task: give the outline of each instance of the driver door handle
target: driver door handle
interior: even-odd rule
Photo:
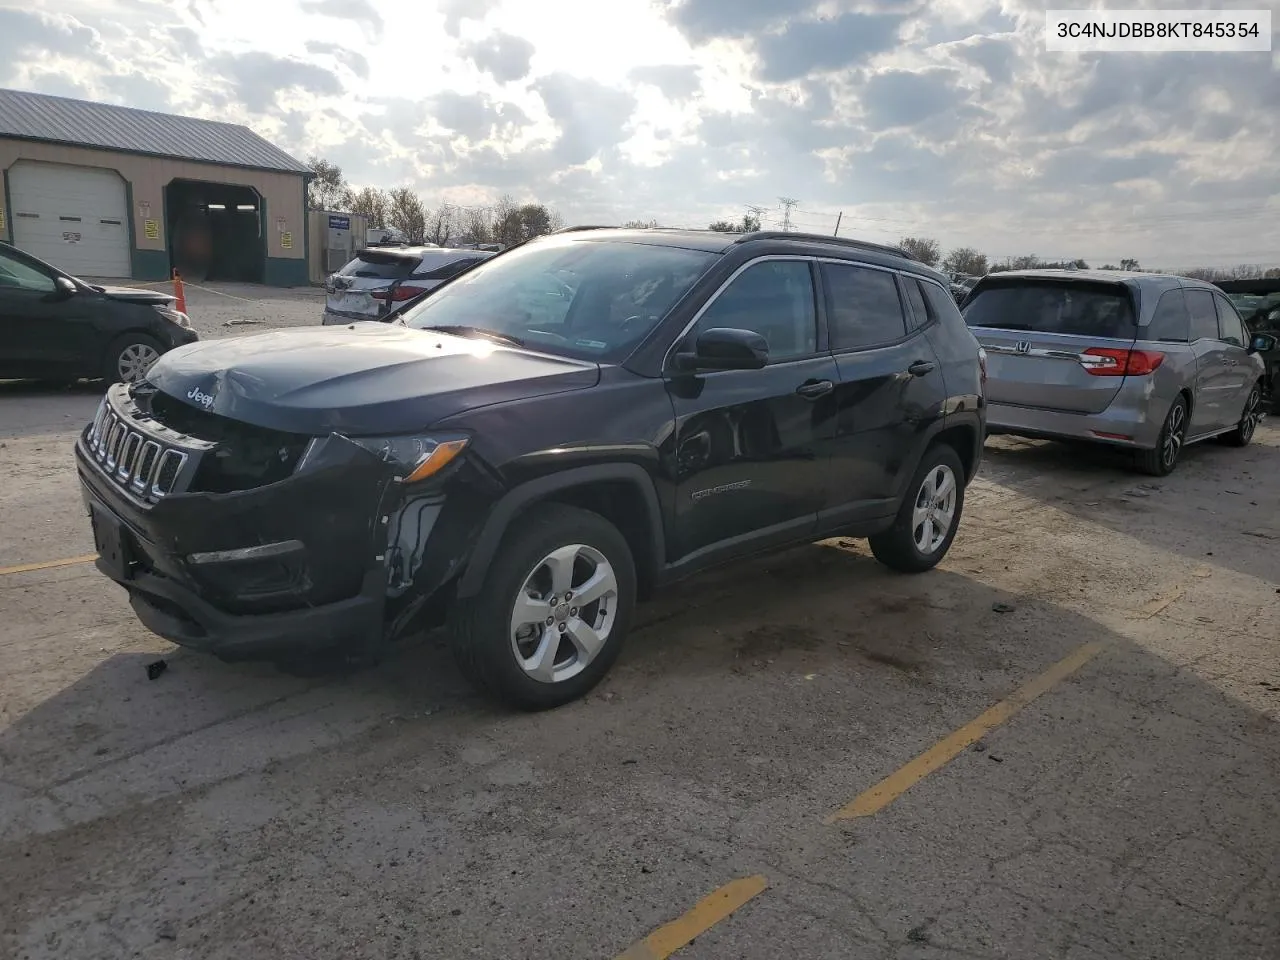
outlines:
[[[800,385],[796,390],[797,394],[806,399],[816,399],[832,392],[834,388],[833,382],[829,380],[810,380]]]
[[[934,362],[923,360],[917,360],[908,367],[908,372],[913,376],[920,377],[932,372],[937,366]]]

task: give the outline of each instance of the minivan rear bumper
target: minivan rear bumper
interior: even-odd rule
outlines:
[[[1074,413],[1019,406],[987,401],[987,435],[1007,434],[1044,439],[1070,439],[1098,442],[1137,449],[1155,449],[1167,410],[1155,410],[1151,401],[1142,390],[1136,401],[1128,394],[1138,393],[1127,383],[1104,412],[1096,414]]]

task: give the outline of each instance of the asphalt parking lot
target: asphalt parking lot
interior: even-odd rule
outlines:
[[[1280,939],[1280,440],[1280,425],[1264,421],[1251,448],[1191,447],[1175,475],[1157,482],[1128,472],[1117,457],[1050,444],[993,439],[951,554],[937,571],[914,578],[886,573],[861,542],[831,541],[699,576],[642,608],[632,641],[606,682],[583,701],[548,714],[506,714],[471,695],[436,636],[422,637],[376,669],[344,678],[300,678],[178,651],[137,625],[121,592],[94,571],[69,446],[101,395],[93,385],[58,391],[0,383],[0,958],[659,958],[1014,958],[1219,958],[1275,960]],[[311,290],[267,304],[203,306],[187,292],[201,334],[230,336],[318,316],[321,297]],[[145,667],[161,656],[170,667],[153,681]],[[239,315],[264,324],[223,326]]]

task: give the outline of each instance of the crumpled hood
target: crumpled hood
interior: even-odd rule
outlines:
[[[106,287],[101,289],[102,295],[110,299],[127,302],[163,304],[176,302],[176,298],[173,295],[156,290],[122,287]]]
[[[454,336],[374,322],[361,322],[349,326],[305,328],[190,344],[164,354],[148,373],[147,381],[163,392],[200,409],[262,427],[317,436],[336,432],[357,436],[419,433],[440,419],[484,405],[592,387],[601,375],[597,364],[510,348],[484,339]]]

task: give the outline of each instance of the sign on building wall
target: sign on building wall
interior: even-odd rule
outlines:
[[[147,239],[151,240],[155,240],[159,239],[159,225],[157,220],[147,218],[144,222],[144,234]]]
[[[330,215],[328,218],[328,225],[329,229],[346,230],[350,230],[350,217],[346,216],[340,216]]]
[[[286,231],[281,234],[281,247],[284,249],[292,249],[292,233]]]

